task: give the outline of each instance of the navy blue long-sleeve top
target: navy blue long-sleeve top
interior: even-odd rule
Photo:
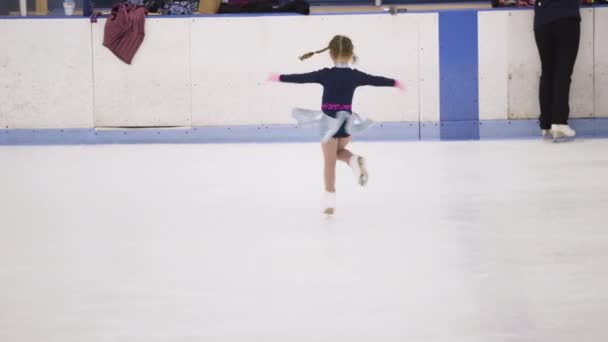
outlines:
[[[364,86],[378,86],[391,87],[396,86],[396,80],[383,77],[370,75],[355,69],[344,67],[335,67],[331,68],[326,68],[309,73],[285,75],[280,75],[280,81],[283,82],[304,84],[305,83],[315,83],[320,84],[324,87],[322,103],[322,111],[328,114],[334,114],[339,111],[352,112],[352,102],[354,93],[357,87]]]
[[[536,29],[544,25],[549,24],[561,19],[571,19],[581,21],[580,10],[580,0],[536,0],[534,23],[534,28]]]

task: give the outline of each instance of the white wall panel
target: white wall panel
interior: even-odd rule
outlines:
[[[594,10],[590,8],[581,9],[582,22],[581,23],[581,36],[579,52],[573,73],[571,90],[570,103],[572,110],[571,117],[578,118],[592,117],[595,116],[594,109],[594,16]]]
[[[509,81],[508,88],[508,119],[520,119],[537,118],[539,115],[538,90],[541,65],[535,42],[533,30],[533,11],[508,11],[507,14],[509,18],[508,27],[507,45],[508,61],[508,69],[507,73]]]
[[[438,122],[440,119],[440,96],[439,91],[440,87],[439,83],[440,79],[439,74],[439,38],[438,13],[426,13],[422,14],[411,15],[411,18],[417,19],[419,24],[419,76],[420,80],[419,84],[420,104],[420,121],[429,122]]]
[[[84,128],[93,126],[93,98],[92,87],[91,34],[89,21],[85,19],[54,19],[50,20],[28,19],[0,20],[0,127],[13,129],[18,128]]]
[[[100,20],[97,24],[93,24],[93,43],[95,94],[95,118],[96,126],[110,127],[121,126],[186,126],[191,124],[190,48],[189,20],[181,18],[147,18],[145,26],[146,37],[130,66],[121,61],[102,45],[105,20]]]
[[[356,92],[354,107],[356,111],[369,115],[380,121],[419,121],[420,98],[424,98],[431,114],[438,118],[438,95],[431,94],[427,96],[420,96],[419,76],[420,62],[419,27],[423,17],[432,23],[436,15],[422,15],[311,16],[305,17],[208,18],[192,19],[192,36],[193,125],[255,124],[294,123],[289,113],[293,107],[320,108],[322,88],[318,85],[269,84],[266,80],[269,73],[302,73],[333,66],[328,54],[318,55],[304,62],[299,61],[297,57],[306,52],[324,48],[335,34],[344,34],[352,38],[360,61],[355,67],[366,72],[401,79],[409,86],[409,91],[403,95],[394,89],[363,87]],[[425,86],[431,92],[438,94],[438,53],[436,33],[434,40],[426,43],[428,63],[425,71],[429,81]],[[208,32],[217,32],[224,30],[222,35],[210,36]],[[426,36],[433,38],[433,28]],[[430,90],[434,81],[436,88]]]
[[[484,11],[478,13],[478,39],[479,45],[478,49],[479,57],[479,114],[481,120],[498,119],[508,119],[508,104],[509,100],[508,83],[508,59],[509,55],[507,50],[509,31],[509,13],[505,11]]]
[[[597,8],[595,11],[595,32],[594,39],[595,43],[594,47],[595,57],[594,82],[595,86],[595,114],[599,117],[608,117],[608,36],[608,8]]]
[[[298,18],[230,17],[191,19],[191,46],[193,97],[193,125],[220,125],[261,124],[268,113],[271,101],[274,96],[266,86],[266,80],[271,69],[269,59],[277,59],[270,56],[270,31],[273,26],[272,20],[293,20]],[[288,113],[284,111],[283,115],[287,117]]]
[[[367,73],[399,79],[407,85],[408,90],[405,94],[395,89],[371,87],[360,87],[356,92],[353,104],[354,110],[366,114],[378,121],[396,122],[401,121],[419,121],[420,113],[420,88],[419,81],[420,55],[420,30],[418,17],[410,15],[399,15],[395,16],[379,15],[367,16],[340,16],[336,23],[332,22],[333,27],[331,31],[340,32],[340,28],[349,28],[347,35],[351,35],[354,40],[357,53],[360,58],[357,68]],[[326,19],[332,20],[331,16]],[[362,22],[363,17],[366,21]]]

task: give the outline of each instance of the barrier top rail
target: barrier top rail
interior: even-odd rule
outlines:
[[[375,0],[375,2],[367,0],[324,0],[320,1],[311,1],[311,14],[361,14],[386,12],[390,7],[401,10],[412,11],[430,11],[460,9],[486,9],[491,7],[488,1],[480,0],[473,0],[465,2],[457,0]],[[95,8],[91,7],[91,2],[87,0],[18,0],[6,1],[2,0],[0,4],[0,18],[21,16],[22,17],[49,17],[53,18],[64,17],[75,17],[90,16],[93,11],[103,10],[107,11],[116,0],[111,0],[107,3],[99,0],[95,1]],[[176,17],[185,17],[205,15],[197,12],[190,15]],[[250,15],[269,15],[269,13],[253,13]]]
[[[374,5],[369,1],[348,0],[348,5],[339,4],[345,0],[323,0],[311,2],[310,15],[380,14],[392,12],[436,12],[460,10],[492,11],[509,10],[532,10],[528,7],[521,8],[509,7],[492,8],[490,1],[476,0],[465,2],[454,0],[375,0],[381,3]],[[109,13],[108,7],[98,7],[94,9],[90,7],[90,2],[86,0],[14,0],[12,1],[0,1],[0,19],[16,19],[20,18],[39,19],[78,18],[89,17],[93,11],[99,11]],[[164,15],[156,13],[150,13],[150,17],[168,18],[192,18],[220,16],[226,17],[284,16],[301,15],[293,13],[244,13],[222,14],[203,14],[198,12],[188,15]],[[608,4],[599,3],[595,0],[588,0],[596,2],[592,5],[583,5],[583,7],[608,7]],[[117,0],[107,0],[113,3]]]

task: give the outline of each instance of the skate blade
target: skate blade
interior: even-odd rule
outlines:
[[[368,173],[366,167],[365,159],[363,157],[359,157],[358,160],[359,165],[361,172],[361,174],[359,178],[359,182],[360,186],[366,186],[366,185],[368,181]]]
[[[368,181],[368,176],[366,174],[361,176],[359,182],[360,186],[364,187],[364,185],[365,187]]]
[[[572,141],[576,138],[574,136],[572,137],[567,136],[561,133],[556,133],[558,134],[553,134],[552,138],[553,143],[563,143]]]

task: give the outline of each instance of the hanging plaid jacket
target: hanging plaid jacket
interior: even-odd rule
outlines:
[[[121,60],[130,65],[132,60],[143,41],[145,35],[144,31],[145,23],[146,9],[140,6],[123,3],[119,3],[112,8],[112,12],[106,23],[104,30],[104,36],[103,45],[111,51]]]

